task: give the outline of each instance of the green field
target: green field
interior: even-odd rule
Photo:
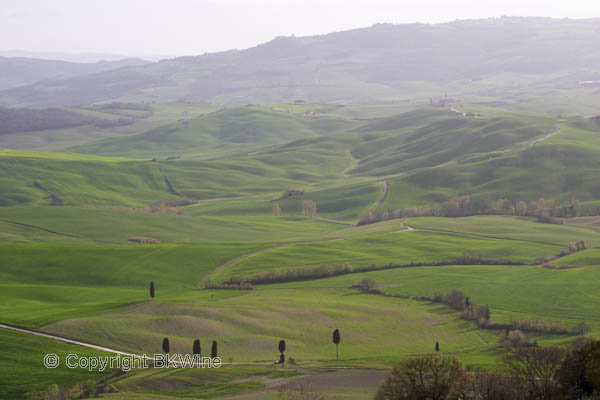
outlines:
[[[0,308],[3,322],[34,327],[39,327],[51,321],[55,321],[70,317],[114,310],[127,305],[149,300],[148,289],[150,281],[154,281],[157,288],[157,298],[171,298],[191,293],[204,276],[221,263],[241,254],[255,250],[262,246],[233,244],[163,245],[129,245],[117,246],[88,244],[84,245],[32,243],[28,244],[1,244],[0,249],[2,256],[2,269],[0,273],[2,281],[2,300]],[[171,271],[165,280],[164,273]]]
[[[538,266],[444,266],[442,267],[420,267],[362,273],[324,279],[313,282],[290,283],[274,285],[286,289],[307,287],[313,289],[323,288],[329,290],[346,288],[366,277],[373,279],[383,292],[414,296],[432,296],[437,292],[447,293],[455,289],[462,291],[477,305],[488,305],[491,309],[492,321],[506,322],[516,318],[530,318],[564,323],[567,327],[580,322],[585,322],[593,328],[590,336],[597,337],[600,333],[600,320],[595,311],[599,297],[594,289],[600,272],[597,267],[587,267],[565,270],[552,270]]]
[[[29,241],[28,237],[38,235],[39,241],[74,240],[83,240],[117,244],[126,243],[129,238],[137,236],[150,237],[157,239],[164,243],[248,242],[287,241],[300,241],[333,234],[342,228],[340,226],[305,218],[298,215],[277,217],[240,216],[209,217],[192,215],[186,211],[183,215],[172,213],[157,213],[141,210],[64,207],[51,207],[22,207],[0,208],[0,218],[12,231],[13,241]],[[41,229],[51,230],[54,234]]]
[[[238,275],[248,277],[260,272],[276,269],[304,268],[349,263],[354,267],[367,267],[373,264],[383,267],[388,264],[403,265],[413,263],[431,263],[456,259],[464,253],[472,252],[486,259],[508,262],[518,262],[529,263],[540,257],[556,255],[562,250],[562,246],[535,243],[526,241],[520,241],[466,237],[455,235],[416,231],[401,231],[382,235],[369,236],[352,239],[278,247],[240,260],[214,275],[213,279],[223,281],[230,277]]]

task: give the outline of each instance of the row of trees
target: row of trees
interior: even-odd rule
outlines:
[[[286,345],[285,340],[280,340],[279,345],[278,343],[278,348],[280,355],[279,359],[280,360],[275,363],[282,364],[282,368],[283,368],[285,361],[285,355]],[[335,329],[333,332],[332,339],[333,342],[336,346],[336,361],[339,360],[339,353],[338,348],[341,341],[341,337],[340,334],[339,329]]]
[[[192,354],[195,355],[201,356],[201,347],[200,340],[196,339],[193,343],[192,350]],[[165,336],[162,343],[162,349],[165,354],[170,353],[170,343],[169,339]],[[211,358],[216,358],[218,355],[218,348],[217,341],[213,341],[211,348]]]
[[[519,347],[504,357],[500,372],[469,372],[457,358],[442,356],[438,354],[414,357],[393,368],[391,372],[384,380],[375,396],[375,400],[430,400],[551,400],[596,399],[600,397],[600,342],[591,340],[584,344],[579,343],[568,351],[557,347],[541,347],[533,346]]]
[[[459,217],[475,215],[503,215],[532,216],[536,217],[542,222],[557,222],[553,218],[566,218],[584,215],[597,215],[600,210],[593,207],[582,207],[577,199],[571,199],[561,205],[552,200],[541,199],[529,202],[521,201],[513,201],[503,198],[492,200],[482,197],[459,196],[445,202],[391,211],[385,210],[370,210],[359,217],[359,225],[368,224],[395,218],[405,218],[426,216]],[[596,214],[587,214],[591,212]]]

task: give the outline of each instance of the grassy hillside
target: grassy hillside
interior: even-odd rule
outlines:
[[[301,195],[283,198],[282,194],[272,194],[268,199],[248,198],[229,200],[218,200],[202,202],[186,208],[186,213],[193,215],[206,215],[225,216],[260,215],[265,216],[272,215],[272,207],[274,203],[279,204],[282,216],[301,216],[302,201],[311,200],[317,202],[317,217],[335,220],[355,222],[359,214],[373,206],[381,192],[381,183],[375,182],[317,190],[307,190]]]
[[[317,361],[332,365],[388,365],[411,354],[430,352],[437,339],[445,343],[446,353],[457,355],[471,363],[481,360],[481,353],[493,356],[485,340],[493,342],[496,332],[479,331],[473,324],[458,319],[456,314],[448,314],[437,305],[430,305],[410,300],[395,299],[359,294],[354,290],[344,288],[311,290],[307,286],[305,290],[267,288],[228,296],[216,296],[212,301],[207,292],[200,292],[192,302],[149,302],[126,312],[69,320],[45,326],[45,331],[70,335],[117,347],[143,352],[159,351],[163,336],[170,337],[172,352],[190,353],[193,339],[199,337],[205,348],[213,339],[218,341],[221,357],[226,360],[231,357],[234,362],[255,361],[270,361],[277,357],[277,342],[282,338],[286,340],[286,356],[295,358],[299,362]],[[331,342],[331,332],[337,327],[344,338],[340,348],[341,363],[335,363],[335,347]]]
[[[354,267],[367,267],[375,264],[382,267],[390,263],[400,265],[415,263],[428,263],[454,259],[466,252],[474,252],[486,259],[510,262],[533,262],[537,257],[557,255],[564,246],[541,244],[523,241],[488,239],[422,231],[400,231],[394,233],[327,242],[311,243],[280,247],[244,258],[230,265],[213,276],[214,280],[223,281],[232,276],[248,277],[267,270],[317,267],[321,265],[332,265],[349,263]]]
[[[435,231],[461,233],[468,235],[474,235],[486,237],[529,241],[548,244],[565,246],[576,241],[583,240],[587,242],[589,247],[597,247],[600,243],[600,234],[590,229],[571,226],[539,223],[530,218],[520,218],[504,216],[477,216],[461,218],[441,218],[435,217],[413,218],[406,223],[418,229],[429,229]]]
[[[543,197],[564,200],[573,197],[582,200],[595,200],[600,196],[599,188],[594,177],[599,166],[598,161],[599,137],[597,133],[580,129],[567,125],[561,125],[561,132],[522,150],[483,156],[481,160],[474,159],[455,165],[416,172],[404,180],[423,188],[434,187],[438,193],[440,189],[457,193],[483,195],[492,198],[507,197],[517,200],[531,200]]]
[[[268,212],[269,202],[280,197],[282,192],[289,189],[305,190],[305,196],[280,201],[284,215],[297,208],[301,199],[315,200],[323,217],[352,221],[374,204],[379,194],[370,192],[385,177],[389,179],[389,192],[380,209],[392,209],[441,201],[460,194],[530,200],[543,196],[559,198],[575,197],[587,201],[596,199],[597,190],[592,175],[595,171],[596,133],[566,124],[557,132],[551,118],[494,111],[482,118],[474,118],[432,108],[413,111],[396,116],[360,123],[338,118],[311,118],[260,107],[248,107],[222,111],[194,119],[186,129],[184,121],[143,134],[97,142],[90,147],[101,153],[125,155],[147,156],[145,160],[78,156],[72,155],[7,152],[0,153],[0,166],[5,174],[0,186],[4,188],[0,202],[5,205],[28,204],[52,204],[52,193],[67,205],[114,205],[139,206],[162,201],[236,198],[243,201],[195,208],[193,212],[208,215],[254,215]],[[185,154],[209,155],[220,159],[202,160]],[[148,161],[153,154],[162,158],[154,163]],[[184,158],[166,161],[165,156],[177,157],[182,154]],[[39,182],[46,190],[31,186],[35,181]]]
[[[49,129],[46,121],[42,121],[47,126],[41,130],[14,132],[0,135],[0,148],[45,151],[56,151],[108,138],[120,137],[143,133],[155,128],[183,119],[190,119],[214,110],[214,106],[207,104],[146,104],[124,103],[108,103],[93,106],[64,108],[65,111],[73,113],[93,122],[97,122],[75,127],[58,129],[58,128]],[[29,126],[31,122],[25,121]]]
[[[190,120],[186,119],[154,129],[142,134],[124,138],[110,139],[69,149],[79,153],[144,157],[159,157],[185,155],[191,155],[207,158],[217,158],[223,155],[235,153],[245,153],[263,146],[281,144],[300,139],[314,137],[324,133],[329,134],[351,127],[353,123],[347,119],[337,118],[311,118],[274,111],[267,107],[247,106],[247,107],[230,109],[216,112]]]
[[[600,334],[600,320],[595,312],[599,298],[595,286],[600,270],[595,267],[587,267],[565,270],[554,270],[536,266],[445,266],[441,267],[411,268],[372,272],[335,277],[314,281],[280,284],[273,286],[282,290],[294,288],[298,290],[306,288],[329,290],[346,288],[366,277],[372,278],[383,292],[415,296],[432,296],[437,292],[447,293],[455,289],[459,290],[468,295],[473,303],[479,305],[488,305],[491,309],[492,320],[501,322],[521,318],[530,318],[564,323],[567,327],[583,321],[594,329],[589,336],[596,337]]]
[[[363,142],[351,150],[352,154],[361,161],[350,173],[374,176],[394,175],[419,168],[433,167],[452,161],[458,162],[475,156],[500,150],[551,132],[554,128],[554,122],[548,118],[517,115],[492,116],[481,118],[467,117],[429,110],[419,110],[365,124],[361,128]]]
[[[36,204],[43,205],[56,203],[69,205],[78,204],[127,205],[138,206],[160,201],[173,200],[179,198],[170,193],[163,174],[159,166],[148,161],[144,162],[129,161],[56,153],[42,153],[11,151],[0,151],[0,186],[2,190],[0,197],[0,205]]]
[[[154,213],[140,210],[42,206],[38,207],[8,207],[0,208],[0,220],[5,228],[0,235],[5,235],[6,242],[90,241],[125,244],[129,238],[137,236],[152,237],[164,243],[255,242],[307,240],[331,234],[339,230],[340,226],[297,216],[261,216],[207,217],[184,214],[166,213]]]
[[[178,245],[131,245],[127,246],[48,244],[33,243],[29,244],[0,244],[0,253],[3,261],[0,273],[2,282],[0,314],[3,322],[38,327],[51,321],[113,310],[130,304],[149,300],[148,288],[151,280],[155,282],[157,299],[167,299],[179,295],[185,288],[191,293],[201,279],[219,264],[237,256],[258,249],[261,245],[221,244]]]

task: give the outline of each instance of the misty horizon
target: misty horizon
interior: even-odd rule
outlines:
[[[500,5],[480,4],[471,0],[461,0],[450,5],[438,0],[431,0],[408,6],[402,3],[379,0],[374,2],[356,1],[345,3],[335,0],[325,2],[299,1],[275,2],[268,0],[230,0],[221,2],[207,1],[196,2],[186,1],[178,2],[178,7],[166,7],[159,1],[153,0],[142,3],[135,1],[125,3],[113,1],[79,4],[71,0],[59,0],[49,5],[37,0],[5,3],[0,13],[0,53],[39,53],[40,58],[50,59],[56,56],[68,61],[74,61],[73,55],[84,53],[83,62],[134,57],[153,60],[251,48],[281,36],[316,36],[330,33],[369,27],[377,23],[410,24],[440,24],[464,20],[473,20],[504,17],[527,17],[585,19],[600,17],[600,5],[587,1],[573,1],[567,5],[558,1],[530,1],[525,3],[511,0]]]

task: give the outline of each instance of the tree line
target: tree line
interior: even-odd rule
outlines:
[[[442,203],[399,209],[391,211],[387,210],[370,210],[359,216],[358,225],[365,225],[391,219],[429,216],[450,217],[461,217],[477,215],[507,215],[536,217],[540,222],[551,223],[561,223],[555,218],[568,218],[580,216],[600,215],[600,206],[582,205],[575,199],[570,199],[563,203],[558,203],[553,200],[540,199],[528,202],[522,200],[514,201],[504,198],[490,200],[484,197],[473,197],[465,195],[453,198]]]

